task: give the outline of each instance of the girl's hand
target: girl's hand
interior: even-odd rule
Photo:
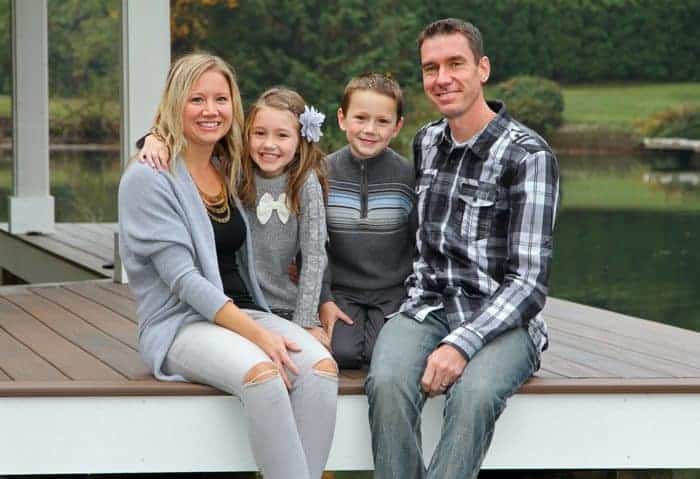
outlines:
[[[350,325],[353,324],[353,320],[337,306],[335,302],[331,301],[327,301],[319,307],[319,319],[329,338],[332,338],[333,329],[337,320],[340,320]]]
[[[316,326],[317,327],[304,328],[321,343],[326,349],[331,350],[331,346],[330,337],[324,329]]]
[[[143,148],[139,151],[138,158],[140,162],[150,165],[154,169],[162,171],[167,170],[170,158],[169,151],[165,143],[161,141],[153,134],[148,134],[145,139]]]
[[[291,390],[291,382],[288,377],[285,368],[289,369],[293,374],[298,375],[300,371],[289,356],[287,351],[298,352],[302,350],[295,342],[284,337],[278,334],[261,327],[259,334],[255,342],[271,359],[276,366],[287,388]]]

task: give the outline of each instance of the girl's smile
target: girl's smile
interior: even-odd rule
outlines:
[[[278,176],[284,172],[287,165],[294,160],[299,142],[299,121],[291,112],[263,106],[256,113],[249,133],[250,153],[262,176],[269,177]]]

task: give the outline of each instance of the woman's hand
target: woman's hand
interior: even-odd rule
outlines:
[[[289,379],[285,368],[289,369],[295,375],[299,375],[299,369],[289,356],[288,351],[297,352],[302,350],[295,342],[262,327],[261,327],[254,341],[271,359],[276,366],[287,388],[291,390],[291,382]]]
[[[170,157],[169,150],[166,144],[159,139],[153,134],[148,134],[145,139],[143,148],[139,151],[138,158],[140,162],[150,165],[154,169],[163,171],[167,170]]]
[[[323,328],[329,338],[332,338],[333,329],[335,325],[336,321],[340,320],[350,325],[353,324],[353,320],[338,307],[334,301],[328,301],[319,306],[319,319]]]
[[[308,332],[322,344],[326,349],[331,350],[331,346],[330,337],[324,329],[320,327],[316,326],[309,328],[305,328],[307,332]]]

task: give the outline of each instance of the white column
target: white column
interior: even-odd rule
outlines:
[[[121,160],[123,169],[135,150],[135,142],[151,127],[165,82],[170,63],[170,15],[169,0],[122,0],[122,72],[121,95],[122,111],[121,134]],[[118,254],[118,237],[115,237],[115,260],[114,279],[118,282],[126,282],[127,278]]]
[[[52,233],[54,229],[54,198],[50,195],[49,174],[49,130],[48,83],[47,0],[12,0],[12,13],[13,102],[13,194],[9,199],[9,229],[11,233],[20,234],[29,232]]]

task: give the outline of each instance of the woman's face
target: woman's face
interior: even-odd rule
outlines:
[[[262,175],[268,177],[275,177],[283,173],[286,166],[293,161],[299,142],[299,122],[296,116],[288,111],[263,106],[257,110],[249,132],[249,150],[252,158]]]
[[[193,85],[187,97],[183,113],[183,133],[188,142],[192,145],[213,147],[231,128],[232,120],[232,103],[231,92],[225,76],[216,70],[210,70],[202,74]]]

